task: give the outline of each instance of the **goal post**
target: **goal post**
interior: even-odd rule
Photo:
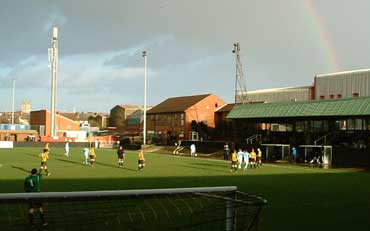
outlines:
[[[29,225],[27,220],[29,205],[36,201],[42,205],[49,230],[215,230],[258,230],[261,207],[267,202],[263,198],[239,192],[236,186],[219,187],[178,188],[99,191],[59,192],[24,193],[8,193],[0,194],[0,230],[22,230]],[[37,212],[35,207],[35,226],[42,226],[37,219]]]

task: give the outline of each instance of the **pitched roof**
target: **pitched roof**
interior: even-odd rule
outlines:
[[[260,104],[254,104],[236,105],[228,115],[227,118],[235,119],[248,118],[267,118],[290,117],[307,117],[330,116],[351,116],[370,115],[370,97],[363,97],[359,98],[334,99],[328,100],[316,100],[293,102],[266,103]]]
[[[217,112],[230,112],[236,104],[234,103],[229,103],[231,104],[226,104],[220,107],[215,111]]]
[[[205,95],[200,95],[186,96],[169,98],[159,104],[155,106],[146,113],[149,114],[164,113],[171,112],[182,112],[184,111],[188,108],[202,100],[207,97],[211,95],[212,94],[203,94]]]

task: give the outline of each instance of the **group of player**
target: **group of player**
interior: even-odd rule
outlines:
[[[117,148],[118,165],[121,169],[123,166],[125,161],[125,157],[126,158],[124,149],[122,145],[119,145],[118,150]],[[138,153],[138,170],[141,171],[143,170],[145,166],[145,162],[144,153],[143,149],[140,149]]]
[[[83,164],[88,165],[92,167],[94,166],[96,155],[95,148],[93,147],[87,148],[89,147],[84,147],[82,151],[84,159],[83,160]]]
[[[237,171],[238,169],[242,169],[242,168],[246,171],[248,168],[248,166],[256,168],[258,167],[262,167],[262,152],[260,148],[257,148],[257,154],[254,149],[255,148],[251,148],[250,152],[249,152],[245,149],[240,148],[238,152],[237,152],[235,148],[234,150],[231,157],[231,167],[230,171],[233,172]]]

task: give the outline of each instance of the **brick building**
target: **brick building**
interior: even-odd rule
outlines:
[[[117,105],[111,109],[109,119],[109,127],[108,129],[111,134],[130,135],[138,135],[142,133],[143,125],[143,107],[139,105],[130,105],[125,104],[121,105]],[[149,110],[153,107],[147,105],[147,110]]]
[[[44,136],[50,136],[51,132],[50,122],[51,120],[51,113],[48,111],[44,109],[44,110],[35,111],[31,111],[30,116],[30,125],[35,128],[39,131],[39,135]],[[57,135],[62,136],[64,131],[76,131],[80,130],[79,123],[78,121],[74,121],[66,117],[56,114],[55,118]]]
[[[205,138],[210,135],[215,127],[215,110],[224,105],[226,103],[217,96],[210,94],[203,95],[199,95],[178,97],[169,98],[157,105],[147,112],[147,128],[148,138],[163,143],[169,143],[174,140],[183,140],[192,139],[191,134],[194,132],[202,132]]]

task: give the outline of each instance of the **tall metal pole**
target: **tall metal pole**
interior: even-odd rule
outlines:
[[[12,93],[12,106],[11,121],[12,126],[14,123],[14,115],[15,99],[15,79],[13,76],[12,81],[12,86],[13,84]]]
[[[144,110],[143,133],[143,144],[145,147],[146,143],[146,115],[147,103],[146,101],[147,95],[146,91],[147,93],[147,51],[143,51],[142,54],[142,55],[144,58]]]
[[[50,123],[51,131],[51,136],[55,136],[56,134],[55,118],[56,110],[56,98],[57,78],[57,71],[58,51],[58,29],[57,27],[53,27],[52,32],[52,39],[51,48],[49,48],[49,61],[51,69],[51,76],[52,74],[51,83],[51,119]]]

